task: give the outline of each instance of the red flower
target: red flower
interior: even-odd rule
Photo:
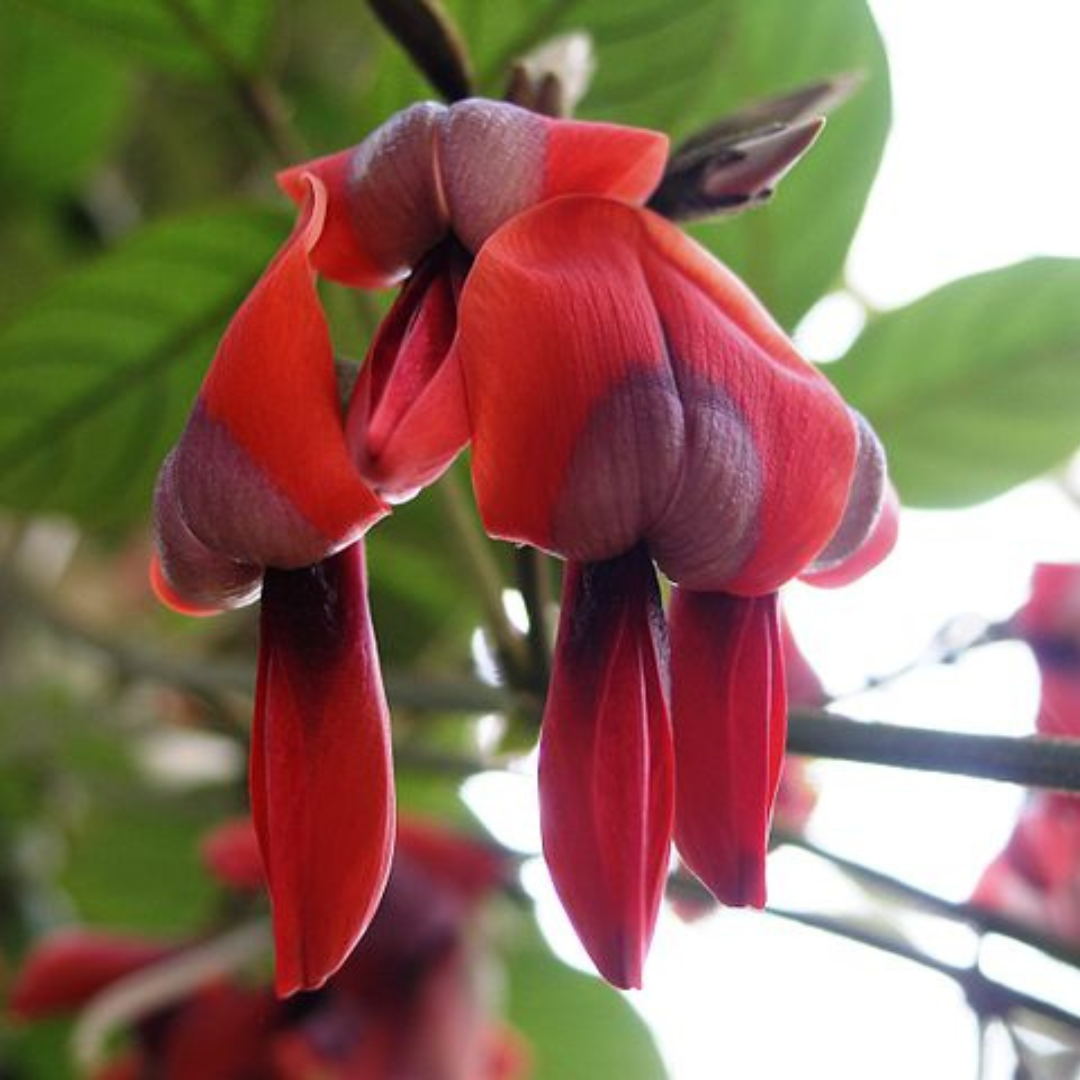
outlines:
[[[568,913],[601,972],[619,986],[637,986],[666,875],[671,833],[684,860],[724,903],[763,904],[766,839],[783,756],[786,711],[776,592],[784,582],[809,570],[836,583],[885,555],[896,529],[880,447],[866,423],[851,413],[823,377],[801,359],[740,281],[669,224],[652,213],[607,199],[575,196],[544,204],[508,222],[481,249],[461,301],[458,350],[469,394],[475,488],[486,527],[494,535],[544,548],[569,559],[554,671],[541,737],[540,782],[545,853]],[[652,562],[675,583],[670,609],[670,699],[667,637]]]
[[[444,471],[470,436],[464,385],[453,350],[458,297],[473,254],[494,230],[528,206],[573,191],[643,199],[660,177],[667,141],[659,134],[607,125],[556,121],[494,102],[468,101],[453,106],[417,105],[390,120],[356,148],[283,172],[280,184],[301,206],[298,226],[231,322],[179,443],[163,465],[155,500],[158,553],[152,576],[160,597],[182,611],[199,612],[248,603],[262,590],[260,654],[251,764],[252,804],[274,907],[278,988],[283,993],[317,986],[340,965],[370,921],[385,884],[392,852],[394,811],[388,718],[368,608],[361,537],[389,508],[387,501],[406,497]],[[342,420],[331,341],[314,286],[315,271],[351,285],[384,288],[412,273],[376,339]]]
[[[277,1001],[268,988],[222,980],[197,987],[181,1000],[139,1021],[132,1050],[97,1074],[95,1080],[142,1080],[152,1076],[172,1080],[371,1080],[514,1080],[527,1074],[527,1055],[518,1036],[495,1023],[479,970],[486,962],[472,924],[482,902],[504,881],[508,869],[500,855],[486,846],[419,823],[404,823],[385,899],[366,939],[326,987],[294,1004]],[[69,931],[39,943],[17,978],[10,1004],[20,1016],[28,1019],[75,1011],[118,979],[183,953],[181,949],[111,935]],[[245,889],[259,857],[254,829],[236,821],[212,833],[205,845],[211,864],[231,885],[237,866]]]
[[[666,221],[639,207],[660,180],[667,140],[653,132],[548,119],[505,104],[468,101],[408,108],[355,148],[287,171],[280,183],[301,206],[300,223],[229,328],[180,443],[166,462],[158,488],[159,592],[178,606],[229,606],[252,599],[263,577],[263,611],[251,774],[252,804],[273,903],[280,991],[317,986],[341,962],[372,916],[390,864],[393,810],[387,718],[366,602],[360,537],[389,507],[439,475],[471,436],[480,513],[492,535],[538,546],[569,559],[562,623],[540,747],[544,845],[556,884],[599,969],[618,985],[637,985],[665,879],[672,833],[683,856],[719,898],[732,903],[763,903],[765,843],[783,755],[785,708],[776,590],[799,573],[838,584],[883,558],[896,532],[881,449],[869,428],[800,356],[740,282]],[[343,421],[337,406],[330,339],[312,282],[316,271],[351,286],[385,287],[412,273],[370,351]],[[673,581],[670,649],[653,563]]]
[[[1080,944],[1080,805],[1074,797],[1042,792],[1030,794],[1006,845],[985,870],[972,896],[973,901],[1075,944]],[[1080,737],[1080,565],[1050,563],[1036,565],[1027,602],[1007,621],[1006,628],[1032,649],[1040,673],[1040,701],[1035,727],[1040,734],[1068,738]]]

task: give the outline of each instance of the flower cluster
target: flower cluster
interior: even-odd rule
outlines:
[[[533,546],[566,559],[562,614],[541,734],[540,779],[544,850],[563,903],[602,974],[620,986],[639,985],[674,840],[684,860],[723,902],[763,904],[765,843],[783,755],[786,718],[777,590],[795,576],[837,585],[873,566],[891,547],[897,522],[880,444],[820,373],[806,363],[741,282],[666,220],[642,206],[664,176],[667,140],[653,131],[543,117],[508,104],[470,99],[448,107],[420,103],[398,114],[355,148],[285,171],[280,184],[300,207],[299,223],[230,325],[180,441],[163,466],[156,496],[158,595],[184,611],[233,607],[263,594],[250,795],[273,901],[280,991],[317,986],[342,962],[374,912],[390,864],[394,813],[387,714],[366,600],[361,537],[393,504],[435,480],[469,442],[479,515],[491,536]],[[374,341],[343,414],[339,405],[331,340],[315,289],[315,274],[361,289],[405,283]],[[657,566],[674,586],[665,613],[656,577]]]
[[[483,969],[487,960],[473,926],[482,901],[501,884],[507,870],[500,857],[487,847],[426,825],[403,824],[385,899],[363,943],[323,990],[294,1002],[282,1002],[264,985],[224,976],[189,987],[181,996],[141,1017],[132,1033],[132,1048],[100,1069],[93,1080],[146,1080],[150,1077],[220,1080],[523,1080],[529,1069],[520,1037],[494,1022]],[[128,977],[152,978],[172,967],[178,971],[195,943],[179,945],[87,930],[66,930],[44,940],[32,952],[11,990],[10,1006],[17,1016],[28,1020],[77,1011]],[[210,870],[237,894],[261,888],[261,864],[252,825],[245,820],[222,827],[208,838],[206,852]]]
[[[972,898],[975,903],[1007,915],[1040,931],[1080,945],[1080,801],[1072,796],[1047,792],[1030,793],[1005,847],[983,872]],[[1040,700],[1035,729],[1042,735],[1080,739],[1080,566],[1073,564],[1039,564],[1035,569],[1029,599],[1008,621],[1007,632],[1029,645],[1039,668]]]

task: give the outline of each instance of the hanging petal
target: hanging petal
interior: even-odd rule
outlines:
[[[251,801],[272,900],[277,962],[276,986],[280,995],[318,987],[341,965],[371,920],[385,887],[393,848],[394,808],[388,715],[368,609],[362,544],[357,544],[315,566],[291,572],[268,571],[263,592],[259,665],[251,762]]]
[[[856,431],[846,407],[822,375],[801,359],[758,303],[731,273],[658,216],[609,200],[568,196],[524,213],[498,231],[483,247],[468,278],[460,306],[458,342],[474,433],[473,478],[484,523],[494,535],[553,550],[580,562],[611,558],[644,537],[667,576],[691,588],[755,594],[770,592],[804,568],[835,532],[848,494],[855,459]]]
[[[173,953],[175,948],[164,943],[103,932],[73,929],[58,931],[38,943],[19,972],[8,996],[8,1005],[17,1016],[29,1019],[77,1010],[107,986],[121,978],[165,958]]]
[[[329,332],[316,292],[307,252],[321,233],[326,193],[316,178],[308,177],[311,193],[296,229],[234,317],[222,341],[171,463],[177,512],[183,524],[202,545],[239,563],[289,568],[309,565],[351,542],[387,510],[361,480],[346,449]]]
[[[676,771],[675,843],[685,862],[723,904],[763,906],[766,901],[765,862],[770,819],[783,759],[786,713],[776,594],[747,599],[720,593],[699,593],[676,588],[670,607],[672,662],[672,710]]]
[[[384,497],[400,502],[436,479],[448,467],[469,439],[467,406],[459,365],[451,347],[456,330],[457,299],[467,267],[465,254],[452,242],[446,242],[425,257],[384,319],[356,383],[347,414],[347,440],[364,479]]]
[[[558,893],[584,945],[604,977],[619,987],[638,987],[668,869],[673,802],[671,736],[663,674],[666,657],[662,608],[652,565],[643,547],[620,558],[587,566],[571,563],[567,567],[554,670],[541,732],[539,783],[544,851]]]

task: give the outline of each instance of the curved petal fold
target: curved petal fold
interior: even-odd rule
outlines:
[[[175,949],[160,942],[103,932],[72,929],[56,932],[36,945],[10,988],[8,1005],[16,1015],[28,1019],[77,1010],[110,984],[131,973],[165,958]]]
[[[884,449],[868,422],[858,413],[851,409],[858,434],[858,448],[855,466],[843,516],[832,538],[801,576],[810,584],[826,587],[845,585],[862,576],[884,559],[894,547],[898,531],[899,501],[888,479]]]
[[[457,359],[451,348],[456,330],[457,300],[467,268],[465,254],[450,241],[428,254],[406,284],[389,314],[384,318],[356,384],[347,413],[346,438],[363,478],[383,497],[398,502],[435,480],[447,468],[470,438],[465,391]]]
[[[277,963],[276,984],[280,995],[318,987],[342,964],[374,915],[389,873],[394,837],[394,803],[388,714],[367,602],[363,547],[357,543],[314,567],[293,571],[268,571],[264,583],[250,783],[252,807],[272,901]]]
[[[448,215],[437,172],[436,135],[447,107],[431,102],[420,102],[394,115],[356,146],[283,171],[278,177],[279,186],[299,205],[306,199],[305,176],[313,174],[324,184],[328,194],[326,224],[313,248],[312,263],[321,274],[342,284],[365,288],[384,288],[403,278],[426,251],[436,244],[448,228]]]
[[[618,987],[640,987],[643,962],[651,937],[668,870],[673,806],[671,734],[665,687],[666,644],[662,609],[652,565],[645,550],[641,548],[603,564],[568,564],[553,675],[542,725],[539,774],[543,848],[554,882],[575,929],[602,974]]]
[[[688,588],[753,595],[772,592],[804,568],[834,534],[843,514],[855,461],[857,435],[849,411],[825,378],[801,358],[751,294],[729,271],[668,223],[649,212],[601,198],[566,197],[528,211],[500,229],[482,248],[461,296],[458,346],[467,388],[474,439],[473,476],[482,515],[490,532],[587,562],[608,559],[645,537],[665,574]]]
[[[387,510],[361,479],[346,448],[329,332],[316,292],[307,253],[321,234],[326,194],[318,179],[308,176],[310,196],[296,228],[230,323],[173,457],[171,465],[177,512],[188,530],[205,547],[241,563],[289,569],[309,565],[350,543]]]
[[[722,593],[702,593],[676,588],[670,606],[673,730],[676,778],[675,843],[684,861],[723,904],[762,907],[766,900],[765,863],[770,819],[782,768],[786,728],[786,706],[777,594],[745,599]]]

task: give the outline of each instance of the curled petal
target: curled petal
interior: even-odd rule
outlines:
[[[884,449],[866,420],[852,409],[858,435],[858,448],[854,470],[843,516],[833,536],[802,576],[809,583],[821,586],[838,586],[850,583],[870,570],[888,555],[895,543],[898,529],[899,505],[897,497],[888,480]]]
[[[347,439],[363,478],[384,497],[399,501],[440,476],[468,440],[469,432],[464,386],[456,356],[450,351],[456,329],[457,298],[466,269],[464,254],[449,241],[428,255],[408,281],[394,306],[382,323],[354,389],[347,416]]]
[[[668,143],[666,137],[658,132],[609,124],[551,119],[510,104],[475,99],[456,104],[448,110],[440,129],[439,154],[441,174],[454,231],[466,248],[475,253],[496,229],[532,205],[566,194],[603,195],[642,203],[662,176]]]
[[[752,595],[770,592],[802,570],[835,532],[845,506],[855,460],[856,431],[846,407],[822,375],[801,359],[758,303],[731,273],[657,215],[609,200],[569,196],[535,208],[502,227],[481,250],[462,295],[457,346],[468,390],[474,441],[473,471],[481,513],[490,532],[588,562],[613,557],[644,538],[667,576],[690,588]]]
[[[765,863],[769,825],[781,771],[786,729],[786,704],[776,595],[748,598],[675,589],[670,609],[672,661],[672,713],[676,770],[675,842],[685,862],[723,904],[762,906],[765,902]]]
[[[307,197],[305,177],[313,174],[326,188],[329,198],[325,225],[311,253],[314,267],[333,280],[356,287],[384,287],[404,277],[450,231],[474,254],[497,228],[529,206],[566,194],[604,195],[640,204],[660,182],[667,153],[667,137],[656,132],[610,124],[552,119],[507,103],[473,98],[448,107],[429,102],[416,104],[392,117],[357,146],[286,170],[277,177],[281,187],[299,205]]]
[[[310,565],[355,539],[387,509],[361,480],[348,453],[344,437],[330,338],[308,261],[308,251],[321,232],[326,193],[316,179],[309,177],[311,194],[296,229],[234,317],[222,341],[171,463],[177,511],[184,525],[201,544],[240,563],[287,568]]]
[[[186,615],[210,615],[224,610],[243,606],[256,600],[261,589],[262,571],[260,567],[234,560],[207,547],[188,528],[181,514],[176,489],[174,450],[167,457],[161,468],[155,490],[153,513],[156,555],[151,563],[150,580],[155,594],[167,606]]]
[[[276,986],[281,995],[320,986],[344,961],[373,916],[386,883],[393,848],[394,810],[388,715],[368,609],[362,545],[356,544],[314,567],[289,572],[268,571],[263,591],[259,664],[251,761],[251,802],[272,901],[277,963]]]
[[[305,175],[314,174],[325,185],[328,195],[326,226],[312,250],[312,262],[320,273],[343,284],[368,288],[385,287],[404,277],[426,251],[435,245],[448,229],[448,213],[439,186],[435,142],[437,129],[447,109],[435,103],[422,101],[393,116],[357,146],[284,171],[278,177],[279,186],[299,205],[306,198]]]
[[[163,943],[96,931],[64,930],[55,933],[37,944],[19,973],[10,992],[8,1004],[14,1013],[22,1018],[33,1018],[76,1010],[109,985],[122,977],[165,958],[174,950]]]
[[[643,547],[601,565],[568,564],[553,675],[542,725],[539,774],[543,847],[558,893],[583,943],[605,979],[620,987],[638,986],[666,877],[669,859],[673,802],[671,734],[664,683],[666,648],[663,616],[652,565]]]

